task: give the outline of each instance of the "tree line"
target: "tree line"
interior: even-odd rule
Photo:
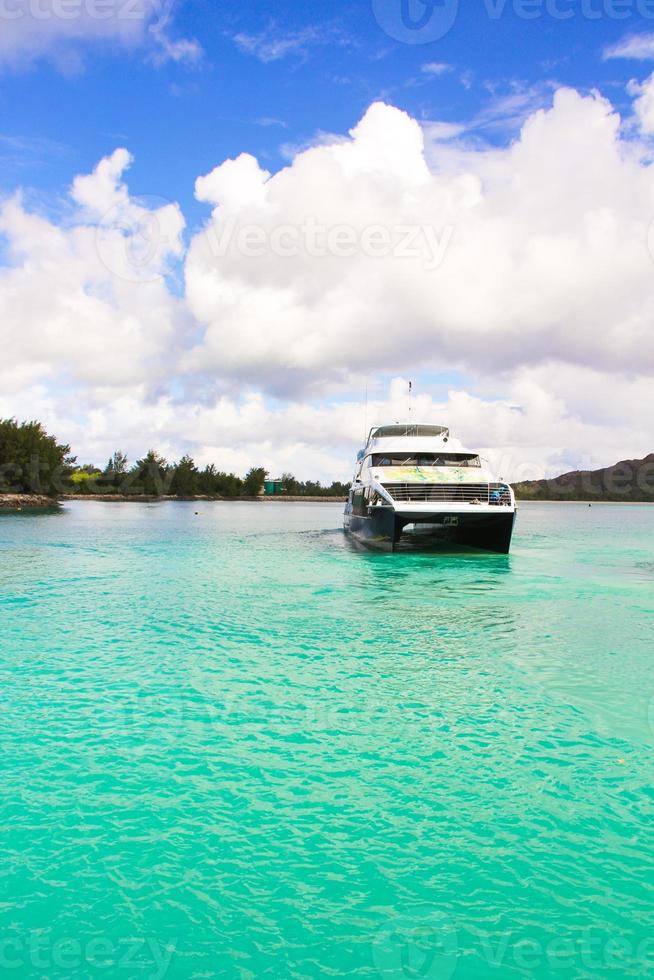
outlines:
[[[100,469],[92,465],[73,466],[67,476],[64,493],[94,494],[144,495],[153,497],[170,496],[185,498],[197,496],[212,496],[224,498],[255,497],[260,494],[267,472],[263,467],[252,467],[243,479],[234,474],[221,471],[212,464],[202,469],[198,468],[190,456],[185,455],[177,463],[169,463],[157,450],[150,450],[145,456],[130,465],[126,453],[115,452],[104,468]]]
[[[205,496],[230,499],[259,496],[268,472],[262,466],[252,467],[244,478],[218,469],[213,463],[200,469],[188,454],[172,464],[154,449],[131,464],[125,453],[115,452],[102,470],[91,464],[79,465],[69,445],[62,444],[47,433],[41,423],[35,421],[20,423],[13,419],[0,420],[0,493],[43,494],[54,497],[70,494],[112,494],[156,497],[171,496],[182,498]],[[348,486],[337,482],[326,488],[318,482],[300,482],[289,472],[280,479],[286,495],[308,496],[312,495],[342,497],[348,493]]]

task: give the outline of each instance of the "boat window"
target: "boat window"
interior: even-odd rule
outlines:
[[[372,454],[370,458],[372,467],[392,467],[397,466],[426,467],[448,466],[457,467],[481,467],[481,461],[478,455],[462,453],[421,453],[417,454],[405,453],[395,453],[391,454]]]
[[[357,515],[365,515],[367,505],[365,491],[361,488],[355,491],[353,495],[352,508],[353,513]]]
[[[406,424],[407,423],[380,427],[371,432],[371,438],[375,439],[396,437],[436,437],[449,435],[449,431],[446,427],[434,425]]]

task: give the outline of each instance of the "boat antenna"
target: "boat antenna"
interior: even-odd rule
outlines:
[[[365,391],[364,424],[364,444],[366,443],[368,432],[367,420],[368,414],[368,383],[366,379]]]
[[[412,387],[412,381],[408,381],[408,418],[406,430],[406,434],[408,435],[409,424],[411,415],[412,405],[411,407]]]

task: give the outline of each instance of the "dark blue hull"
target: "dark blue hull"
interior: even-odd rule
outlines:
[[[395,551],[400,544],[411,544],[418,548],[431,548],[438,542],[447,542],[480,550],[504,554],[509,552],[515,520],[515,512],[498,511],[498,513],[438,513],[398,514],[390,507],[369,507],[365,515],[354,513],[349,503],[345,507],[344,525],[346,532],[365,545],[385,551]],[[405,531],[406,525],[415,525],[415,530]]]

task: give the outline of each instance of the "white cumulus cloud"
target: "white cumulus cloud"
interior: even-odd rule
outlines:
[[[645,32],[637,34],[630,35],[623,38],[618,42],[606,48],[603,53],[605,60],[614,59],[654,60],[654,32]]]
[[[450,147],[432,146],[428,167],[420,125],[403,112],[381,103],[373,106],[347,139],[299,152],[290,166],[270,177],[250,156],[227,162],[197,183],[199,196],[215,205],[211,222],[191,243],[186,263],[187,300],[191,311],[206,327],[203,339],[185,360],[186,369],[227,372],[278,391],[288,385],[307,386],[348,379],[363,371],[453,366],[483,372],[510,371],[548,361],[631,372],[654,359],[654,266],[647,246],[648,228],[654,216],[654,171],[637,146],[621,137],[619,119],[605,99],[560,89],[550,110],[533,113],[515,144],[503,150],[458,150],[453,172]]]
[[[136,455],[155,445],[171,458],[189,450],[201,461],[241,471],[259,461],[275,473],[293,469],[299,477],[346,478],[366,420],[361,394],[369,383],[368,423],[404,415],[407,377],[417,381],[416,414],[448,423],[464,442],[494,455],[504,477],[518,479],[652,452],[654,348],[654,264],[649,245],[654,214],[654,170],[640,138],[631,137],[605,98],[564,89],[555,92],[550,108],[533,112],[511,146],[487,148],[431,127],[428,141],[419,123],[394,107],[375,103],[350,133],[296,152],[290,164],[273,175],[248,153],[221,163],[196,181],[196,197],[209,206],[207,224],[184,243],[184,218],[176,202],[131,197],[125,178],[132,157],[121,148],[72,183],[69,210],[59,221],[27,209],[18,192],[2,204],[0,219],[6,257],[0,269],[0,414],[40,418],[84,458],[102,463],[115,447]],[[431,396],[428,379],[459,371],[462,380]]]
[[[644,135],[651,135],[654,131],[654,73],[641,84],[632,79],[628,87],[629,92],[634,98],[634,112],[637,119],[640,130]]]
[[[154,61],[197,61],[203,52],[195,40],[173,38],[170,33],[171,13],[175,0],[14,0],[3,3],[0,9],[0,67],[21,68],[33,61],[45,57],[54,60],[63,70],[79,69],[87,45],[118,46],[123,49],[145,48],[150,50]]]
[[[58,224],[26,210],[18,193],[0,207],[0,232],[7,240],[8,260],[0,270],[0,313],[3,356],[0,362],[0,383],[5,391],[19,391],[26,378],[59,386],[70,384],[137,389],[142,392],[167,380],[175,367],[175,353],[187,319],[183,305],[170,293],[165,277],[171,260],[181,256],[184,219],[177,205],[163,202],[156,210],[146,209],[130,198],[121,177],[131,158],[123,149],[101,162],[93,174],[74,180],[71,196],[81,209],[75,210],[69,222]]]

